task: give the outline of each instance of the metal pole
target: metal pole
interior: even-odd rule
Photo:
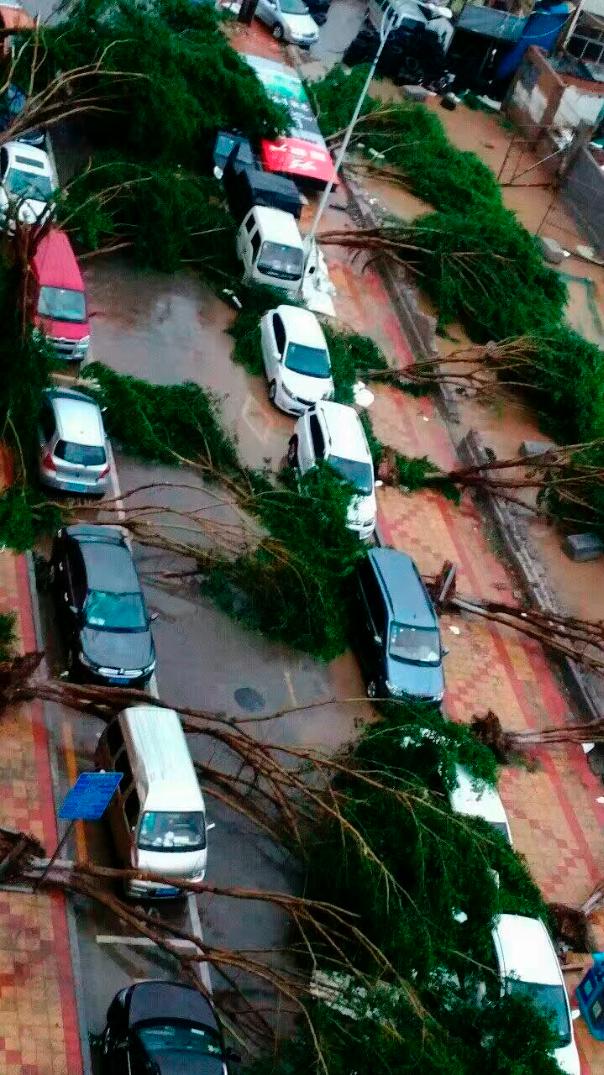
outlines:
[[[380,58],[390,32],[399,23],[399,17],[388,20],[384,17],[380,30],[380,43],[375,57],[372,63],[366,80],[359,97],[335,161],[332,177],[324,189],[309,233],[307,237],[307,249],[306,262],[304,267],[303,284],[306,273],[306,264],[308,260],[312,243],[316,235],[319,224],[334,186],[336,178],[343,162],[349,143]]]
[[[33,882],[32,889],[34,893],[36,892],[46,876],[51,867],[57,858],[61,850],[67,841],[73,829],[75,823],[75,819],[71,819],[63,835],[60,839],[53,853],[47,862],[38,878]]]

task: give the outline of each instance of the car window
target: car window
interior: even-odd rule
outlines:
[[[371,495],[373,488],[373,468],[371,464],[355,460],[348,459],[330,454],[329,460],[329,464],[348,482],[352,485],[357,492],[363,495]]]
[[[321,378],[329,378],[331,371],[329,357],[325,349],[312,347],[300,343],[290,342],[288,346],[284,364],[288,369],[301,374]]]
[[[279,353],[282,355],[284,350],[286,336],[285,331],[281,317],[277,314],[273,314],[273,328],[276,342]]]
[[[248,233],[250,236],[255,227],[255,221],[253,215],[250,215],[245,223],[245,227]]]
[[[119,786],[120,791],[122,795],[127,794],[128,790],[132,784],[133,779],[129,759],[125,747],[117,755],[114,762],[116,773],[123,773]]]
[[[7,191],[16,198],[39,200],[44,201],[50,199],[52,192],[52,186],[49,178],[43,174],[39,175],[13,167],[9,171],[6,180]]]
[[[77,444],[78,443],[59,440],[56,446],[54,453],[56,457],[68,463],[78,466],[103,466],[106,462],[106,455],[105,448],[101,446],[93,446]]]
[[[47,400],[43,400],[40,411],[40,423],[45,441],[49,443],[56,430],[56,424],[54,412],[52,406]]]
[[[68,542],[66,559],[67,571],[75,604],[78,609],[82,608],[84,603],[86,592],[86,574],[81,552],[76,542],[71,539]]]
[[[114,760],[122,747],[123,748],[124,742],[119,722],[116,718],[108,726],[106,732],[106,741],[109,753]]]
[[[133,787],[125,798],[124,811],[128,822],[131,827],[136,827],[140,813],[140,802],[135,788]]]
[[[251,237],[252,257],[255,262],[256,258],[260,249],[260,239],[257,232]]]
[[[310,433],[314,452],[316,459],[323,459],[325,454],[325,442],[318,418],[315,414],[311,414],[309,418]]]
[[[421,628],[394,622],[391,627],[389,645],[389,654],[396,659],[413,663],[432,665],[440,664],[441,657],[440,638],[438,630],[433,628]]]
[[[371,620],[376,632],[383,638],[385,630],[387,617],[385,606],[382,594],[374,573],[368,561],[361,577],[362,583],[362,588]]]
[[[151,1058],[161,1057],[163,1053],[176,1062],[174,1070],[189,1070],[190,1058],[212,1055],[219,1058],[223,1055],[219,1036],[211,1028],[188,1025],[184,1022],[167,1023],[153,1022],[136,1028],[136,1032]]]
[[[8,164],[8,155],[7,151],[5,147],[0,147],[0,173],[4,178]]]
[[[87,596],[84,611],[87,625],[99,630],[124,631],[135,631],[147,629],[148,624],[146,612],[141,593],[136,592],[122,594],[95,590],[91,590]]]
[[[140,849],[169,851],[173,852],[201,850],[206,847],[206,836],[205,817],[202,811],[188,812],[146,811],[142,817],[137,845]]]
[[[556,1034],[559,1046],[569,1045],[572,1039],[565,989],[562,985],[547,984],[527,982],[509,977],[506,981],[506,993],[523,998],[528,997],[550,1022]]]
[[[41,316],[51,318],[55,320],[76,323],[83,323],[86,319],[86,302],[84,292],[51,286],[43,286],[40,290],[37,313]]]

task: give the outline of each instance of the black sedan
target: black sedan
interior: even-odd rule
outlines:
[[[54,540],[51,561],[51,576],[62,630],[65,636],[70,676],[104,684],[144,686],[155,669],[155,653],[149,617],[130,549],[121,531],[112,526],[74,525],[60,530]]]
[[[138,983],[120,991],[111,1002],[107,1014],[107,1025],[102,1035],[101,1046],[105,1072],[109,1075],[199,1075],[226,1075],[228,1060],[238,1061],[239,1057],[229,1049],[225,1049],[222,1032],[211,1003],[194,988],[169,981],[150,980]]]

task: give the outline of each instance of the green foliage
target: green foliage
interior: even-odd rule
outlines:
[[[234,361],[241,365],[252,375],[263,375],[264,371],[261,348],[260,329],[260,320],[268,311],[285,302],[289,305],[295,305],[287,294],[279,289],[256,284],[244,284],[238,283],[235,288],[235,292],[242,306],[229,331],[235,340],[235,344],[232,356]]]
[[[328,136],[344,130],[348,125],[369,70],[369,65],[360,65],[349,71],[340,65],[335,65],[323,79],[307,84],[306,88],[323,133]],[[361,112],[361,116],[378,110],[381,106],[367,94]]]
[[[175,463],[182,459],[193,459],[226,475],[238,473],[240,469],[236,449],[232,441],[222,428],[216,402],[212,396],[196,384],[190,383],[175,385],[153,385],[141,379],[116,373],[97,361],[85,367],[82,375],[92,380],[90,391],[102,405],[106,405],[105,423],[107,430],[128,452],[139,457],[160,462]]]
[[[38,54],[38,85],[43,85],[57,73],[100,61],[101,73],[91,89],[107,106],[88,115],[87,128],[95,142],[153,165],[208,170],[211,146],[217,128],[241,129],[253,139],[269,136],[286,127],[286,114],[269,100],[255,73],[230,45],[220,26],[220,20],[211,4],[179,0],[75,0],[67,6],[64,20],[42,28],[43,48]],[[116,81],[107,75],[117,72],[139,76]],[[30,57],[27,49],[21,60],[28,72]]]
[[[254,550],[234,560],[225,559],[212,569],[203,587],[222,608],[252,629],[259,630],[268,637],[327,660],[341,653],[347,646],[350,576],[356,563],[364,553],[358,538],[346,528],[346,517],[351,491],[326,465],[310,470],[298,484],[292,473],[286,472],[276,488],[267,485],[253,502],[252,509],[263,528],[270,536],[262,540]]]
[[[214,179],[200,177],[173,166],[133,163],[110,153],[96,155],[93,166],[82,171],[71,183],[67,193],[58,203],[58,219],[83,249],[94,250],[113,242],[122,242],[131,247],[133,255],[139,264],[169,272],[176,270],[183,262],[192,263],[212,283],[220,286],[241,274],[235,251],[235,223],[222,204],[222,191]]]
[[[358,379],[365,380],[371,370],[383,370],[387,368],[387,362],[380,348],[370,337],[349,332],[338,331],[329,324],[324,324],[324,330],[330,353],[336,401],[346,404],[353,403],[353,386]]]
[[[365,432],[373,463],[376,470],[382,459],[384,450],[383,446],[373,429],[373,425],[369,414],[367,410],[362,410],[359,415],[361,423]]]
[[[16,635],[16,617],[14,613],[0,613],[0,662],[4,662],[10,660],[15,651]]]
[[[16,485],[10,487],[0,498],[0,543],[16,551],[21,552],[32,548],[40,536],[55,532],[62,523],[61,510],[47,499],[38,491],[23,485]]]

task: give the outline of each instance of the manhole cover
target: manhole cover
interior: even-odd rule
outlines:
[[[234,698],[240,708],[250,712],[258,712],[265,708],[265,699],[258,691],[250,687],[241,687],[234,691]]]

